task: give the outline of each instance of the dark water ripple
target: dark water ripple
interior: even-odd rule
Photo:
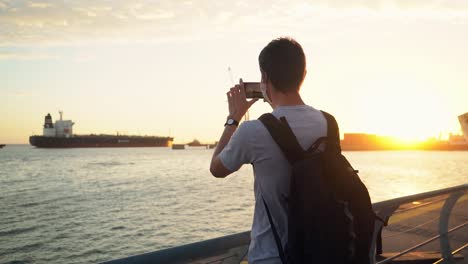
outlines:
[[[28,203],[17,205],[20,207],[31,207],[36,206],[41,204],[39,203],[34,202],[30,202]]]
[[[12,229],[4,231],[1,231],[0,229],[0,237],[5,236],[11,236],[18,235],[22,233],[25,233],[36,230],[40,227],[38,226],[32,226],[34,227],[20,228]]]
[[[0,241],[0,263],[94,263],[153,251],[164,248],[248,230],[252,222],[253,204],[253,180],[250,167],[246,166],[232,176],[222,180],[209,176],[208,166],[212,150],[198,150],[176,151],[154,148],[41,150],[26,146],[14,147],[7,146],[0,153]],[[347,155],[356,168],[361,171],[361,176],[369,188],[373,200],[377,201],[465,183],[468,169],[468,155],[464,152],[354,152]],[[213,226],[213,217],[217,218],[217,224]]]
[[[6,264],[25,264],[34,263],[34,262],[31,258],[31,260],[24,259],[22,260],[15,260],[6,262]]]

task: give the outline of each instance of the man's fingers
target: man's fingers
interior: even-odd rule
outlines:
[[[240,78],[239,83],[240,92],[242,93],[244,91],[245,93],[245,89],[244,84],[242,78]]]
[[[226,94],[228,99],[230,115],[240,119],[251,106],[252,105],[257,101],[258,101],[258,98],[247,101],[245,94],[245,91],[242,86],[244,84],[238,84],[231,88],[230,89]]]
[[[228,100],[229,104],[231,104],[233,100],[232,95],[232,87],[231,90],[227,92],[227,95],[226,93]]]
[[[240,79],[240,94],[242,99],[245,100],[246,98],[245,87],[243,81],[242,83],[242,79]]]
[[[238,84],[236,85],[235,85],[234,89],[235,87],[235,92],[238,93],[239,93],[241,87],[242,86]]]
[[[234,100],[236,103],[240,103],[240,96],[239,98],[240,90],[240,85],[235,85],[234,90],[232,95],[234,99]]]
[[[230,96],[233,102],[234,101],[236,100],[236,92],[238,89],[236,86],[234,88],[233,86],[230,90]]]

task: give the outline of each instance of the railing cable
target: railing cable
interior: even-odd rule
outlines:
[[[465,245],[456,250],[452,252],[452,255],[454,255],[461,251],[462,250],[468,247],[468,243],[465,244]],[[442,258],[437,261],[432,264],[437,264],[441,263],[446,259]]]
[[[379,262],[376,263],[378,264],[382,264],[389,263],[393,260],[412,251],[421,247],[431,242],[436,240],[442,236],[440,235],[446,235],[450,233],[466,226],[467,224],[468,226],[468,221],[464,223],[449,230],[448,231],[448,232],[444,234],[440,234],[422,242],[397,254],[391,257],[385,259]]]
[[[385,239],[398,236],[409,232],[426,225],[435,221],[441,218],[439,217],[437,217],[433,219],[424,223],[418,225],[414,227],[412,227],[406,230],[399,232],[398,233],[386,236],[381,237]]]

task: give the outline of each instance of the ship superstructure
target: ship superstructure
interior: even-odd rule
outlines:
[[[468,112],[459,116],[458,117],[461,127],[462,131],[466,141],[468,141]]]
[[[31,145],[41,148],[83,148],[106,147],[168,147],[172,145],[173,137],[145,136],[119,135],[107,135],[103,134],[97,135],[73,135],[73,126],[75,123],[70,120],[63,120],[63,112],[60,111],[60,119],[53,123],[52,117],[50,113],[46,115],[43,127],[43,136],[31,136],[29,139]]]
[[[54,125],[52,119],[52,118],[49,112],[45,117],[45,120],[43,130],[43,136],[46,137],[62,137],[68,138],[73,136],[73,127],[74,123],[70,120],[64,120],[62,119],[63,115],[63,111],[59,111],[60,116],[60,120],[57,120]]]

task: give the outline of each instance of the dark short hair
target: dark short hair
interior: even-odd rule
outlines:
[[[305,75],[306,62],[305,55],[301,46],[296,40],[288,37],[282,37],[273,40],[259,53],[259,65],[261,70],[266,73],[267,77],[278,91],[285,93],[293,91],[298,91],[304,79]]]

